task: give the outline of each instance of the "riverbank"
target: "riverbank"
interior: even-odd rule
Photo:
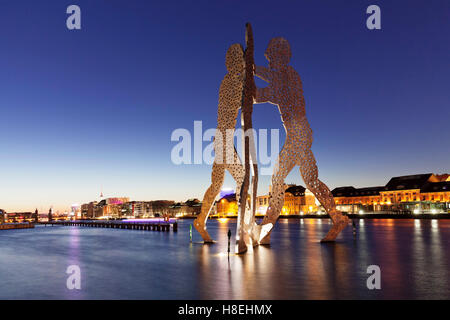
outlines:
[[[369,214],[346,214],[349,218],[354,219],[450,219],[450,214],[446,213],[428,214],[403,214],[381,213],[373,213]],[[320,215],[314,214],[306,214],[304,215],[290,215],[288,216],[284,215],[280,215],[279,219],[330,219],[329,215],[325,214]],[[211,216],[210,219],[237,219],[237,216],[221,217]],[[180,217],[177,219],[195,219],[197,216],[185,216],[184,217]],[[264,216],[257,215],[256,218],[263,218]]]

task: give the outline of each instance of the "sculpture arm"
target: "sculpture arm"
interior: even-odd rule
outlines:
[[[268,87],[264,88],[258,88],[256,89],[255,104],[265,103],[270,102],[270,88]]]
[[[256,91],[255,102],[256,104],[261,103],[265,103],[270,102],[271,92],[270,84],[268,87],[262,88],[257,88]],[[271,74],[270,70],[266,67],[260,66],[255,66],[255,75],[262,80],[270,83],[271,81]]]
[[[270,82],[271,78],[271,74],[268,68],[267,67],[259,66],[255,66],[255,75],[259,78],[267,82]]]

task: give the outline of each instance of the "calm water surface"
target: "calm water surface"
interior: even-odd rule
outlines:
[[[73,227],[39,227],[27,230],[0,231],[0,299],[403,299],[450,299],[450,220],[392,220],[388,219],[357,221],[357,236],[353,237],[350,225],[339,237],[337,243],[321,245],[319,241],[331,227],[328,220],[305,219],[301,220],[280,220],[273,234],[271,247],[258,247],[244,256],[232,255],[227,259],[227,232],[229,227],[235,233],[235,219],[224,222],[209,221],[208,229],[217,243],[213,245],[203,245],[199,236],[194,231],[194,243],[189,243],[189,225],[193,220],[180,221],[178,233],[151,232],[146,231]],[[82,290],[69,290],[66,286],[67,275],[66,270],[69,265],[79,265],[82,273]],[[367,266],[376,264],[381,268],[381,290],[367,290]]]

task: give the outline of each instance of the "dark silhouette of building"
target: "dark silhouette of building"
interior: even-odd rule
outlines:
[[[37,223],[39,222],[39,216],[38,209],[36,209],[34,215],[34,222]]]

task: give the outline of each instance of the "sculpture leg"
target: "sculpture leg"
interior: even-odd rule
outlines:
[[[248,232],[248,228],[245,222],[245,211],[243,214],[240,209],[240,195],[245,175],[244,167],[241,162],[237,153],[235,149],[234,154],[234,160],[233,164],[227,166],[227,168],[230,173],[235,181],[237,186],[236,191],[236,200],[239,207],[238,216],[238,221],[236,233],[238,240],[238,252],[243,253],[247,251],[247,247],[246,240]]]
[[[307,188],[312,192],[330,216],[334,224],[325,237],[321,241],[323,242],[334,241],[339,234],[347,225],[349,220],[347,216],[342,215],[342,213],[336,209],[334,198],[328,187],[323,182],[318,179],[318,171],[315,159],[312,152],[309,148],[302,151],[300,164],[300,172]]]
[[[250,209],[246,214],[245,220],[248,225],[249,242],[250,244],[250,239],[253,246],[257,246],[259,243],[259,239],[255,238],[254,234],[255,234],[254,230],[257,226],[255,218],[256,212],[257,193],[258,181],[258,176],[259,176],[257,160],[256,149],[254,148],[255,144],[252,142],[250,150],[250,156],[253,172],[250,186],[251,188],[251,197],[249,205]]]
[[[200,215],[195,219],[194,224],[195,229],[199,232],[203,239],[205,243],[212,243],[213,241],[210,236],[206,229],[206,220],[207,220],[216,197],[220,191],[220,189],[223,185],[225,169],[223,164],[214,163],[211,178],[212,184],[207,190],[204,196]]]
[[[237,203],[239,203],[240,197],[240,193],[242,185],[242,183],[244,179],[244,168],[238,155],[236,150],[234,150],[234,160],[233,164],[228,164],[227,163],[226,168],[229,172],[235,181],[236,183],[236,199]]]
[[[256,214],[257,189],[258,183],[258,169],[257,164],[253,164],[254,174],[252,178],[252,194],[251,213],[250,211],[251,216],[249,218],[249,232],[252,239],[252,243],[254,247],[258,245],[258,239],[256,239],[252,236],[253,232],[253,228],[257,227],[256,226],[255,216]]]
[[[285,187],[284,182],[286,177],[294,167],[296,162],[294,156],[296,153],[291,151],[292,144],[291,139],[287,139],[279,156],[272,179],[272,192],[269,199],[269,203],[267,211],[262,223],[255,230],[255,235],[258,239],[258,244],[270,244],[270,238],[271,232],[281,212],[284,202]]]

